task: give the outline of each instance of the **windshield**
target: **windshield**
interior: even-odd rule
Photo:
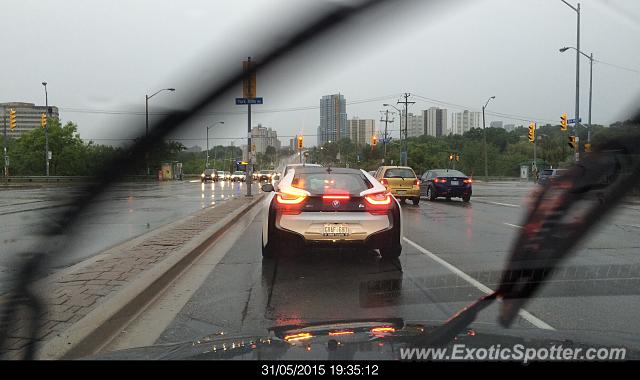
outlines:
[[[496,301],[469,320],[455,342],[484,334],[484,349],[508,335],[530,343],[531,338],[640,348],[639,294],[640,200],[637,144],[640,85],[640,1],[581,1],[575,0],[499,2],[358,0],[348,1],[224,1],[38,2],[13,0],[2,7],[0,78],[1,178],[0,189],[0,358],[74,359],[141,346],[172,353],[168,345],[199,340],[220,348],[219,339],[259,335],[288,348],[280,359],[401,359],[399,347],[386,342],[432,331],[484,296],[495,295]],[[514,257],[549,265],[543,275],[521,276],[509,283]],[[239,339],[249,358],[262,358],[277,344],[255,348]],[[337,325],[304,333],[292,327],[324,323]],[[288,327],[280,339],[269,329]]]

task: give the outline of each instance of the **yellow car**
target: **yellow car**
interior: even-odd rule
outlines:
[[[418,205],[420,201],[420,181],[411,167],[401,166],[380,166],[374,176],[380,183],[384,185],[389,192],[404,203],[405,199],[411,199],[414,205]]]

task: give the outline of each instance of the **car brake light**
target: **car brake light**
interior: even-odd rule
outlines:
[[[417,186],[421,185],[420,184],[420,180],[418,179],[417,179],[414,181],[414,185]]]
[[[297,341],[302,340],[309,339],[313,337],[313,335],[305,332],[306,333],[301,333],[286,335],[283,339],[288,342],[293,341]]]
[[[469,184],[473,182],[472,179],[468,178],[469,179],[464,179],[463,182],[467,184]]]
[[[353,330],[338,330],[336,331],[331,331],[327,334],[330,336],[339,336],[355,334]]]
[[[375,194],[371,194],[364,197],[367,202],[371,205],[389,205],[391,202],[391,196],[387,193],[377,193]]]
[[[305,200],[306,196],[295,195],[291,194],[284,193],[281,193],[277,194],[276,199],[279,204],[290,205],[299,204],[303,202]]]
[[[348,195],[324,195],[322,196],[323,200],[337,200],[335,199],[342,200],[346,200],[350,199],[350,196]]]
[[[375,334],[379,334],[390,333],[395,332],[395,328],[391,326],[382,326],[378,327],[375,327],[370,330],[371,333]]]
[[[388,181],[385,179],[381,179],[380,182],[382,185],[386,186],[388,185]]]
[[[445,183],[447,182],[446,178],[442,178],[436,177],[434,180],[435,183]]]

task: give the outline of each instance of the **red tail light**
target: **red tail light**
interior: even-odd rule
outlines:
[[[385,179],[381,179],[380,182],[382,185],[386,186],[388,185],[388,181]]]
[[[471,184],[473,182],[472,179],[468,178],[466,179],[465,179],[462,181],[466,184]]]
[[[421,180],[417,179],[414,181],[414,186],[418,186],[420,185],[420,181]]]
[[[367,195],[364,197],[368,204],[375,206],[379,206],[388,205],[391,203],[391,197],[389,194],[385,193],[376,193],[378,194],[373,194]]]
[[[283,193],[279,193],[278,195],[277,193],[276,199],[277,203],[285,205],[293,205],[302,203],[306,198],[306,196],[296,195]]]
[[[435,183],[446,183],[447,181],[447,179],[445,178],[436,177],[434,180]]]

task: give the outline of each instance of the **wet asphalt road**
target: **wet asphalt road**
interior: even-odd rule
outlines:
[[[404,205],[405,240],[400,260],[389,262],[380,260],[374,251],[300,251],[298,257],[263,262],[260,253],[261,212],[251,221],[242,238],[238,239],[161,335],[157,343],[184,341],[223,331],[227,334],[264,334],[267,328],[277,325],[369,318],[401,317],[408,322],[428,322],[439,324],[467,304],[483,294],[478,287],[494,288],[524,216],[523,206],[532,185],[516,183],[475,184],[471,203],[465,204],[458,200],[429,202],[423,199],[419,206]],[[524,307],[529,314],[517,319],[512,328],[533,331],[544,329],[579,332],[587,342],[604,336],[639,348],[640,276],[638,269],[640,262],[640,205],[628,203],[621,207],[586,240],[538,296]],[[497,325],[498,304],[494,304],[480,314],[474,326],[500,332],[504,329]],[[465,273],[480,284],[472,284],[463,278]]]
[[[244,196],[247,186],[243,183],[218,182],[202,184],[200,180],[183,181],[122,183],[117,184],[101,195],[94,205],[82,215],[82,224],[67,234],[69,244],[68,249],[63,257],[56,258],[52,264],[55,268],[66,267],[96,254],[110,247],[191,214],[203,208],[214,207],[218,203],[233,197]],[[38,234],[41,226],[52,221],[56,214],[64,211],[66,206],[78,192],[77,188],[66,186],[51,186],[38,188],[7,188],[0,190],[0,240],[3,244],[0,253],[0,287],[11,271],[14,255],[18,252],[23,252],[36,247]]]

